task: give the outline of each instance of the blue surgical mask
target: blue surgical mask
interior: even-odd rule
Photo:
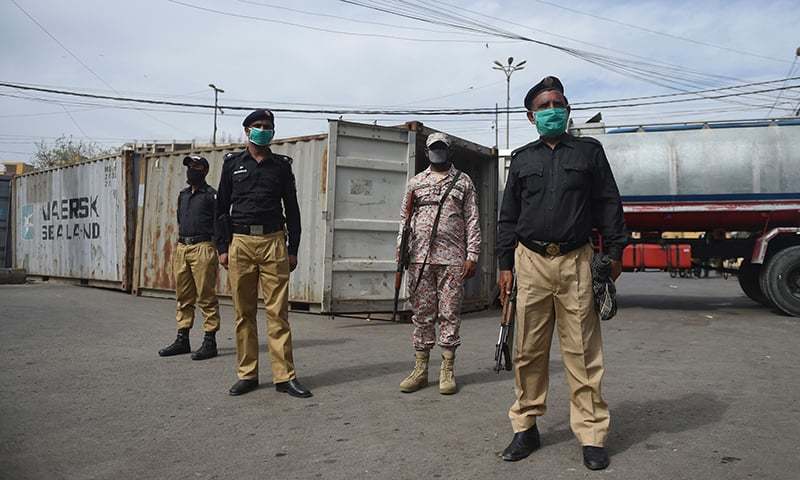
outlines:
[[[262,129],[254,127],[251,127],[248,137],[250,142],[256,145],[260,146],[264,146],[269,145],[274,136],[274,129]]]

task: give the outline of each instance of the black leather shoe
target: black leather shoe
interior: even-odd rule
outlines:
[[[164,357],[190,353],[189,333],[188,329],[182,329],[178,331],[176,339],[173,343],[166,347],[159,350],[158,355]]]
[[[502,459],[506,461],[517,461],[525,458],[540,447],[540,438],[537,426],[535,425],[529,429],[515,434],[511,442],[502,453]]]
[[[607,468],[610,462],[605,448],[592,446],[583,446],[583,462],[586,467],[591,470],[601,470]]]
[[[258,387],[258,379],[245,379],[237,381],[229,390],[229,395],[234,396],[242,395],[254,390]]]
[[[293,379],[286,382],[281,382],[275,384],[276,391],[288,394],[295,397],[305,398],[312,397],[312,392],[304,387],[297,379]]]
[[[202,360],[212,358],[217,356],[218,354],[215,338],[215,332],[206,332],[201,346],[198,350],[191,355],[192,360]]]

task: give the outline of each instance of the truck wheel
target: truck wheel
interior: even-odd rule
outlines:
[[[762,284],[769,299],[782,311],[791,316],[800,317],[800,246],[792,246],[779,251],[773,255],[762,272]]]
[[[768,307],[774,306],[766,296],[761,289],[759,278],[763,266],[759,264],[753,264],[748,261],[743,261],[738,270],[737,277],[741,288],[745,295],[756,302]]]

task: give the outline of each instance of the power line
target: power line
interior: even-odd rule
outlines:
[[[119,92],[115,90],[113,86],[105,80],[96,72],[84,62],[64,44],[50,32],[28,12],[15,0],[11,0],[14,5],[27,17],[36,25],[50,38],[55,42],[74,59],[85,69],[97,79],[119,96]],[[152,119],[167,126],[176,130],[186,131],[178,127],[170,124],[160,119],[145,112],[142,113]]]
[[[494,114],[494,108],[462,109],[398,109],[394,110],[354,109],[319,109],[297,108],[273,108],[275,112],[307,113],[345,115],[482,115]],[[4,82],[0,82],[0,86],[16,90],[29,91],[110,101],[168,106],[189,108],[214,109],[215,105],[138,98],[95,94],[48,88],[43,88]],[[636,103],[629,99],[617,99],[605,104],[585,106],[575,106],[571,109],[578,111],[583,110],[627,108],[642,106],[692,102],[704,100],[713,100],[789,90],[800,89],[800,85],[791,85],[744,92],[737,92],[706,96],[699,98],[676,98]],[[223,109],[243,111],[249,111],[260,107],[237,105],[219,105]],[[525,109],[514,109],[515,113],[525,113]],[[690,94],[695,92],[686,92]]]
[[[444,39],[430,39],[398,36],[394,35],[373,33],[345,31],[313,26],[292,22],[250,15],[241,14],[208,8],[176,0],[166,0],[167,2],[189,8],[214,14],[232,17],[259,21],[296,27],[321,32],[361,37],[370,37],[409,41],[439,43],[486,43],[488,40]]]
[[[794,58],[790,68],[786,76],[787,78],[791,76],[795,68],[797,61],[798,56],[796,55]],[[775,99],[775,101],[771,107],[767,115],[768,116],[769,116],[778,103],[781,97],[782,92],[780,92],[778,96]],[[798,49],[798,53],[800,53],[800,49]],[[784,80],[784,84],[785,86],[785,82]]]
[[[649,33],[704,46],[718,49],[749,56],[782,63],[790,63],[785,60],[758,54],[724,46],[701,41],[690,38],[659,31],[624,22],[614,19],[586,12],[568,7],[544,0],[535,0],[536,2],[547,5],[581,15],[635,29]]]

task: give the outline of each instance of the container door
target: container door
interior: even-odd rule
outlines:
[[[395,255],[396,241],[400,225],[400,209],[407,182],[413,175],[416,133],[403,128],[377,126],[331,120],[329,127],[327,195],[324,215],[326,227],[323,311],[334,313],[357,312],[391,312],[394,292]],[[404,284],[401,299],[407,298]],[[406,308],[402,301],[401,310]]]

